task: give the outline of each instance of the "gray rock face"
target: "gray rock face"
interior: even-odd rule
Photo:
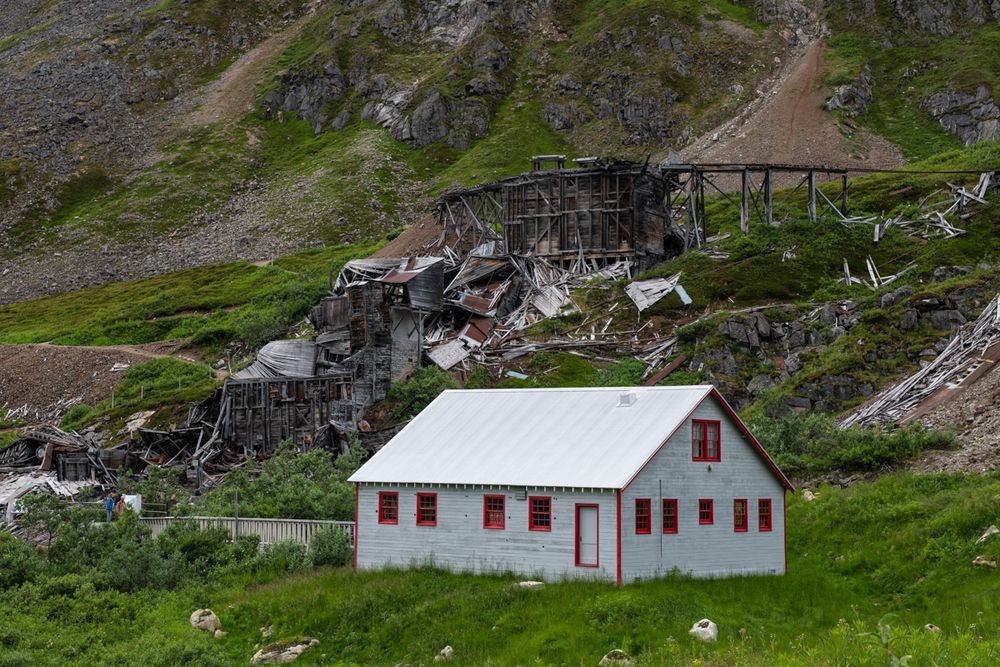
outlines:
[[[955,8],[953,0],[895,0],[894,4],[898,14],[903,20],[925,32],[944,35],[949,35],[954,32],[955,26],[952,17]]]
[[[422,146],[446,138],[448,131],[448,108],[440,94],[436,91],[432,91],[414,110],[410,120],[410,129],[414,141]]]
[[[1000,110],[985,86],[980,86],[975,94],[947,91],[932,94],[924,100],[922,107],[936,119],[946,131],[958,136],[965,146],[1000,138]]]
[[[870,65],[864,64],[857,78],[851,83],[838,87],[833,95],[826,103],[825,108],[831,111],[839,109],[845,110],[849,116],[856,116],[866,112],[872,100],[872,81]]]
[[[665,86],[658,90],[645,93],[636,92],[637,82],[631,72],[625,71],[605,74],[592,83],[587,93],[593,114],[600,119],[616,119],[629,133],[626,139],[626,144],[638,144],[675,137],[685,118],[671,107],[682,98],[679,93]]]
[[[778,23],[793,26],[804,26],[811,22],[809,9],[796,0],[759,0],[757,4],[757,17],[761,22],[769,24]]]
[[[327,117],[324,108],[342,99],[349,89],[350,84],[348,79],[334,62],[328,61],[317,70],[310,68],[294,68],[282,76],[280,84],[267,94],[263,103],[263,110],[266,116],[275,117],[278,112],[295,113],[312,124],[317,135],[323,128]]]

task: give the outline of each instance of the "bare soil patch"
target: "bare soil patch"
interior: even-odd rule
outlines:
[[[861,128],[853,129],[841,125],[833,114],[825,110],[826,93],[822,82],[826,44],[821,40],[814,40],[796,54],[789,54],[785,64],[770,86],[759,89],[757,97],[737,116],[708,132],[682,151],[683,158],[695,162],[774,163],[876,168],[893,168],[905,163],[901,153],[894,144]]]

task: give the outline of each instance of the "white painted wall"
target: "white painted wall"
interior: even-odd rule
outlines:
[[[376,569],[389,566],[403,567],[431,564],[457,572],[489,573],[510,571],[527,577],[539,577],[549,580],[568,578],[600,579],[614,581],[616,570],[616,497],[613,491],[570,491],[527,489],[527,496],[550,496],[552,500],[552,532],[532,531],[528,530],[528,501],[517,499],[519,490],[503,489],[420,487],[404,487],[363,483],[359,489],[357,537],[357,564],[359,569]],[[599,504],[599,564],[597,568],[575,566],[575,503]],[[506,526],[503,530],[483,528],[483,494],[503,494],[506,498]],[[438,518],[436,526],[416,526],[416,494],[436,491]],[[378,495],[380,491],[399,492],[399,521],[396,525],[378,524]]]
[[[622,494],[622,557],[624,582],[661,575],[674,569],[697,576],[721,576],[734,574],[781,573],[785,571],[784,487],[722,407],[709,397],[693,413]],[[692,419],[720,420],[721,424],[721,462],[692,462]],[[637,498],[651,498],[652,528],[650,534],[635,534],[635,502]],[[678,533],[662,534],[661,498],[676,498],[678,502]],[[749,525],[746,533],[734,533],[733,502],[737,498],[747,498]],[[772,502],[772,531],[758,531],[757,498],[770,498]],[[712,498],[714,502],[714,525],[698,525],[698,502],[699,498]]]

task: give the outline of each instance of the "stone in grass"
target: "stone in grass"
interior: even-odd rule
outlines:
[[[538,581],[526,580],[528,581],[521,581],[516,584],[516,587],[523,589],[530,590],[539,590],[544,588],[545,586],[544,582]]]
[[[220,639],[223,638],[228,635],[228,633],[219,629],[218,629],[214,631],[214,638]]]
[[[984,555],[979,555],[971,562],[975,566],[984,566],[993,568],[997,568],[997,561],[987,559]]]
[[[321,643],[315,638],[307,637],[294,642],[280,642],[271,644],[262,648],[254,654],[251,660],[252,665],[286,664],[294,661],[307,649]]]
[[[632,658],[622,650],[618,649],[613,649],[602,658],[599,663],[599,667],[626,667],[633,664]]]
[[[452,659],[454,655],[454,650],[452,646],[446,645],[439,653],[434,659],[435,662],[442,662],[447,661]]]
[[[213,633],[221,628],[221,622],[215,613],[210,609],[200,609],[193,612],[189,618],[190,623],[194,628]]]
[[[926,631],[934,633],[941,633],[942,629],[934,624],[929,623],[923,626],[923,628]]]
[[[689,631],[689,634],[702,641],[716,641],[718,632],[717,625],[709,619],[702,619],[695,623]]]

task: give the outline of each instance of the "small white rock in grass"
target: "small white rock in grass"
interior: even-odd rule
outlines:
[[[819,495],[812,492],[808,489],[806,489],[802,492],[802,496],[805,501],[813,501],[817,499]]]
[[[934,633],[941,633],[943,629],[933,624],[929,623],[922,627],[926,631]]]
[[[622,650],[618,649],[613,649],[602,658],[599,663],[599,667],[627,667],[633,664],[632,658]]]
[[[228,635],[228,633],[219,629],[218,629],[214,631],[214,638],[220,639]]]
[[[716,641],[718,633],[717,625],[709,619],[702,619],[694,624],[688,633],[701,641]]]
[[[990,525],[986,530],[980,537],[976,542],[976,544],[983,543],[993,535],[1000,533],[1000,529],[998,529],[996,525]]]
[[[439,653],[434,659],[435,662],[440,662],[447,661],[452,659],[454,655],[454,650],[452,646],[446,645]]]
[[[978,566],[985,566],[993,568],[997,568],[997,560],[989,560],[985,557],[979,554],[972,562],[973,565]]]
[[[540,581],[533,581],[529,580],[519,582],[515,585],[519,588],[529,590],[539,590],[544,588],[545,586],[544,582]]]
[[[195,628],[212,633],[221,628],[221,621],[211,609],[199,609],[192,613],[189,620],[191,625]]]
[[[251,660],[251,665],[287,664],[296,660],[306,650],[321,643],[315,638],[305,638],[297,642],[280,642],[266,646],[255,653]]]

